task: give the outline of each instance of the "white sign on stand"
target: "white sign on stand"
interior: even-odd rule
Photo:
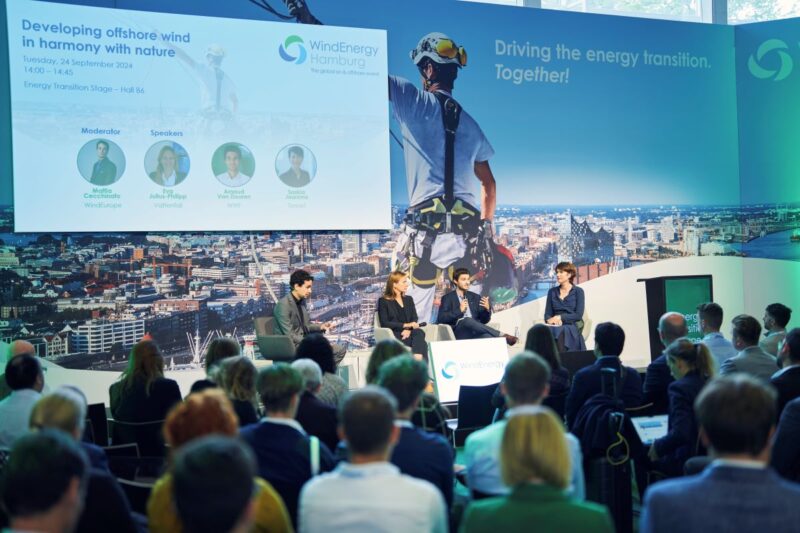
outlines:
[[[430,362],[434,378],[434,382],[439,401],[445,403],[458,401],[459,389],[461,385],[481,386],[500,382],[509,358],[507,344],[503,337],[497,338],[430,342]]]

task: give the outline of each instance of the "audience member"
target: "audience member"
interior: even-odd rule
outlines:
[[[259,421],[259,416],[257,405],[256,379],[257,371],[253,362],[247,356],[235,356],[224,359],[218,364],[217,381],[231,402],[238,418],[240,428]]]
[[[38,358],[32,355],[24,354],[10,358],[6,365],[4,378],[11,392],[10,396],[0,402],[0,451],[10,449],[16,439],[28,432],[30,414],[35,404],[39,400],[44,384],[44,375]]]
[[[780,342],[786,337],[786,328],[791,318],[791,309],[780,303],[773,303],[766,307],[763,319],[765,334],[765,338],[759,342],[759,346],[768,353],[774,356],[778,356]]]
[[[682,475],[684,463],[698,452],[698,428],[693,408],[695,400],[708,380],[713,377],[715,365],[707,346],[701,342],[695,343],[686,337],[672,342],[664,352],[667,357],[667,362],[675,381],[668,386],[669,402],[668,431],[666,435],[656,440],[650,449],[649,455],[656,469],[670,476]]]
[[[467,508],[461,529],[464,533],[497,531],[510,532],[523,532],[534,531],[548,533],[575,532],[584,531],[613,533],[614,529],[608,510],[599,504],[574,501],[565,492],[570,484],[572,461],[563,426],[554,413],[546,407],[526,406],[513,409],[508,413],[508,420],[502,439],[500,457],[500,467],[504,483],[512,488],[509,495],[474,502]]]
[[[400,435],[391,455],[391,463],[398,467],[403,474],[429,481],[440,490],[449,509],[453,503],[454,473],[453,465],[454,457],[452,446],[440,435],[422,430],[411,423],[410,418],[415,409],[428,382],[427,364],[408,357],[397,357],[383,364],[379,370],[378,384],[390,392],[397,402],[397,412],[395,425],[401,428]]]
[[[174,464],[174,484],[175,506],[186,531],[190,533],[249,533],[255,525],[256,503],[258,488],[253,482],[256,469],[252,452],[242,443],[235,438],[218,436],[211,436],[198,439],[186,445],[176,454]]]
[[[66,533],[74,530],[82,510],[87,481],[88,464],[85,456],[75,441],[61,431],[55,430],[47,430],[21,436],[14,444],[9,460],[4,468],[2,485],[0,489],[1,506],[9,516],[11,532],[41,532]]]
[[[652,404],[651,411],[655,413],[666,413],[669,406],[668,387],[674,381],[668,366],[666,355],[663,353],[648,365],[643,386],[644,404]],[[667,312],[659,318],[658,330],[660,341],[665,348],[678,339],[688,335],[688,328],[684,314],[673,312]]]
[[[447,419],[451,418],[448,410],[440,403],[435,395],[425,392],[411,418],[411,422],[417,427],[430,432],[441,434],[446,440],[451,441],[451,431],[447,423]],[[400,356],[412,357],[410,350],[404,345],[394,339],[388,339],[375,344],[369,359],[365,375],[367,384],[376,384],[380,367],[386,362],[395,357]]]
[[[295,419],[300,396],[305,387],[300,373],[286,363],[278,363],[260,370],[257,381],[257,388],[267,416],[259,422],[241,429],[240,436],[253,450],[257,458],[259,475],[271,483],[283,499],[292,520],[296,524],[298,499],[301,488],[308,480],[319,473],[332,470],[335,464],[331,451],[315,437],[309,438],[303,428]]]
[[[164,426],[164,435],[173,456],[181,451],[189,443],[209,435],[220,435],[230,437],[236,437],[238,430],[237,418],[231,404],[222,391],[213,388],[189,395],[185,401],[177,405],[170,411]],[[183,531],[190,531],[176,512],[175,471],[174,466],[156,482],[147,505],[150,533],[179,533]],[[292,531],[290,518],[281,498],[271,485],[263,479],[251,474],[257,492],[255,504],[255,530],[263,531],[288,532]],[[220,487],[208,493],[217,498],[228,493]]]
[[[132,517],[131,509],[126,496],[116,479],[108,470],[94,468],[89,464],[83,510],[78,521],[77,531],[86,533],[95,532],[99,533],[108,531],[136,533],[137,526]],[[81,443],[86,417],[86,404],[84,398],[72,390],[62,387],[51,393],[40,398],[31,412],[30,425],[32,432],[50,429],[62,431],[74,439],[76,443]]]
[[[660,482],[651,486],[645,496],[640,529],[641,533],[704,533],[709,532],[796,531],[800,520],[800,507],[796,504],[800,496],[800,487],[781,478],[767,466],[771,449],[770,442],[775,428],[776,394],[763,382],[743,373],[713,380],[701,392],[695,404],[695,411],[700,428],[701,439],[715,460],[699,475]]]
[[[800,397],[788,402],[785,406],[779,420],[774,440],[770,461],[771,466],[783,477],[794,482],[800,482],[800,447],[798,443],[800,439]]]
[[[299,530],[306,533],[337,531],[427,532],[444,533],[448,530],[445,504],[440,492],[430,483],[402,474],[397,467],[388,462],[393,448],[399,437],[400,428],[394,424],[396,405],[394,399],[382,389],[371,386],[347,395],[340,408],[341,438],[347,442],[350,455],[350,463],[343,463],[333,472],[319,476],[306,484],[300,497]]]
[[[778,357],[781,362],[782,369],[777,372],[772,376],[771,381],[778,393],[778,417],[780,417],[787,403],[796,398],[800,397],[800,328],[794,328],[786,334],[784,339],[781,342]]]
[[[217,380],[215,376],[219,363],[227,358],[238,356],[241,352],[241,348],[238,342],[234,338],[226,337],[218,337],[210,342],[206,351],[204,364],[207,377],[197,381],[191,386],[190,393],[198,392],[207,388],[217,387]]]
[[[500,452],[503,435],[507,422],[515,408],[540,405],[549,392],[550,369],[547,363],[538,355],[528,352],[524,352],[513,357],[506,366],[501,385],[509,409],[505,418],[471,434],[467,437],[464,450],[464,460],[470,489],[477,495],[504,495],[509,493],[510,489],[502,479],[500,463]],[[572,467],[572,474],[568,484],[569,493],[575,499],[584,500],[585,492],[580,443],[573,435],[567,434],[566,439]]]
[[[613,368],[618,372],[619,388],[619,397],[627,408],[639,406],[642,402],[642,389],[641,380],[638,373],[635,369],[622,365],[619,357],[624,346],[625,333],[619,325],[610,322],[606,322],[597,325],[595,329],[595,363],[578,371],[573,378],[573,383],[566,402],[566,417],[568,426],[572,427],[580,409],[588,399],[601,392],[601,378],[603,368]]]
[[[737,351],[729,340],[725,339],[720,331],[723,321],[723,309],[719,304],[712,302],[700,304],[697,308],[700,329],[703,335],[702,341],[709,349],[716,363],[717,369],[726,360],[736,355]]]
[[[732,341],[735,348],[740,351],[736,356],[725,361],[720,368],[720,375],[726,375],[737,372],[744,372],[768,382],[778,369],[776,358],[762,349],[758,344],[761,331],[761,326],[754,317],[746,315],[739,315],[732,320]]]
[[[8,357],[3,363],[3,369],[10,360],[19,355],[27,355],[36,356],[36,351],[34,346],[30,342],[22,340],[15,340],[10,345],[8,349]],[[9,396],[12,391],[7,383],[3,373],[0,377],[0,400],[3,400]]]
[[[178,385],[175,381],[163,377],[164,361],[156,343],[151,340],[144,340],[136,344],[131,351],[127,368],[109,390],[110,398],[110,408],[114,419],[127,422],[143,422],[164,420],[171,407],[182,400]]]
[[[315,361],[320,367],[323,373],[321,389],[317,394],[317,398],[333,407],[337,407],[341,399],[348,391],[348,386],[341,377],[336,374],[336,365],[333,347],[324,335],[318,333],[306,335],[297,346],[295,360],[306,358]]]
[[[331,451],[335,451],[339,443],[337,409],[319,400],[315,394],[320,390],[322,381],[322,372],[318,364],[310,359],[300,359],[293,362],[291,366],[301,374],[305,383],[305,389],[300,398],[296,419],[308,434],[318,437]]]

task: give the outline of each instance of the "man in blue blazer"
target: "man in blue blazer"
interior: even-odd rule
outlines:
[[[688,533],[713,531],[736,532],[767,531],[797,531],[800,523],[800,486],[783,480],[768,465],[776,414],[776,394],[769,386],[748,375],[738,374],[714,379],[701,392],[695,405],[701,439],[715,460],[699,475],[656,483],[646,492],[640,527],[640,533],[676,532]]]
[[[643,386],[644,404],[653,403],[651,412],[658,414],[666,414],[669,406],[668,387],[674,380],[667,364],[667,357],[663,353],[647,367]],[[687,323],[683,314],[675,312],[667,312],[659,319],[658,331],[661,342],[665,348],[679,338],[685,337],[688,333]]]
[[[504,337],[509,345],[513,346],[518,341],[517,337],[502,333],[497,330],[486,325],[491,317],[491,310],[488,297],[481,297],[477,294],[469,290],[471,279],[469,271],[465,268],[457,268],[453,274],[453,280],[457,288],[442,297],[438,315],[437,323],[450,325],[457,340],[485,338]]]

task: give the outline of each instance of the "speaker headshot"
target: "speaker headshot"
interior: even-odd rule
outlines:
[[[189,158],[184,148],[178,144],[170,141],[164,141],[155,144],[149,148],[145,156],[145,171],[149,170],[148,175],[151,180],[158,185],[164,187],[172,187],[181,183],[187,176],[189,168]]]
[[[290,187],[297,188],[303,187],[311,183],[316,171],[316,160],[312,152],[300,145],[291,145],[284,148],[280,151],[276,160],[276,172],[280,180],[286,185]]]
[[[125,157],[120,147],[108,139],[94,139],[84,144],[78,153],[77,159],[78,169],[83,178],[93,185],[100,186],[106,186],[114,184],[123,174],[125,167]]]
[[[255,166],[254,158],[249,150],[243,145],[236,143],[228,143],[216,149],[212,162],[212,167],[217,180],[224,185],[230,187],[239,187],[245,185],[251,178],[253,174]]]

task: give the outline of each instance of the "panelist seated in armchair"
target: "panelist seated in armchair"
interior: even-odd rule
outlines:
[[[379,298],[377,308],[380,327],[391,329],[397,339],[411,349],[416,359],[427,359],[428,349],[424,331],[420,328],[426,324],[417,323],[418,317],[413,298],[405,294],[409,287],[409,275],[400,271],[393,271],[387,280],[383,296]]]
[[[469,271],[465,268],[457,268],[452,275],[456,288],[442,297],[441,303],[438,315],[438,323],[450,325],[457,340],[486,338],[503,337],[509,345],[514,345],[518,341],[517,337],[503,333],[487,325],[491,317],[491,309],[488,297],[481,297],[476,293],[469,291],[471,281]]]

